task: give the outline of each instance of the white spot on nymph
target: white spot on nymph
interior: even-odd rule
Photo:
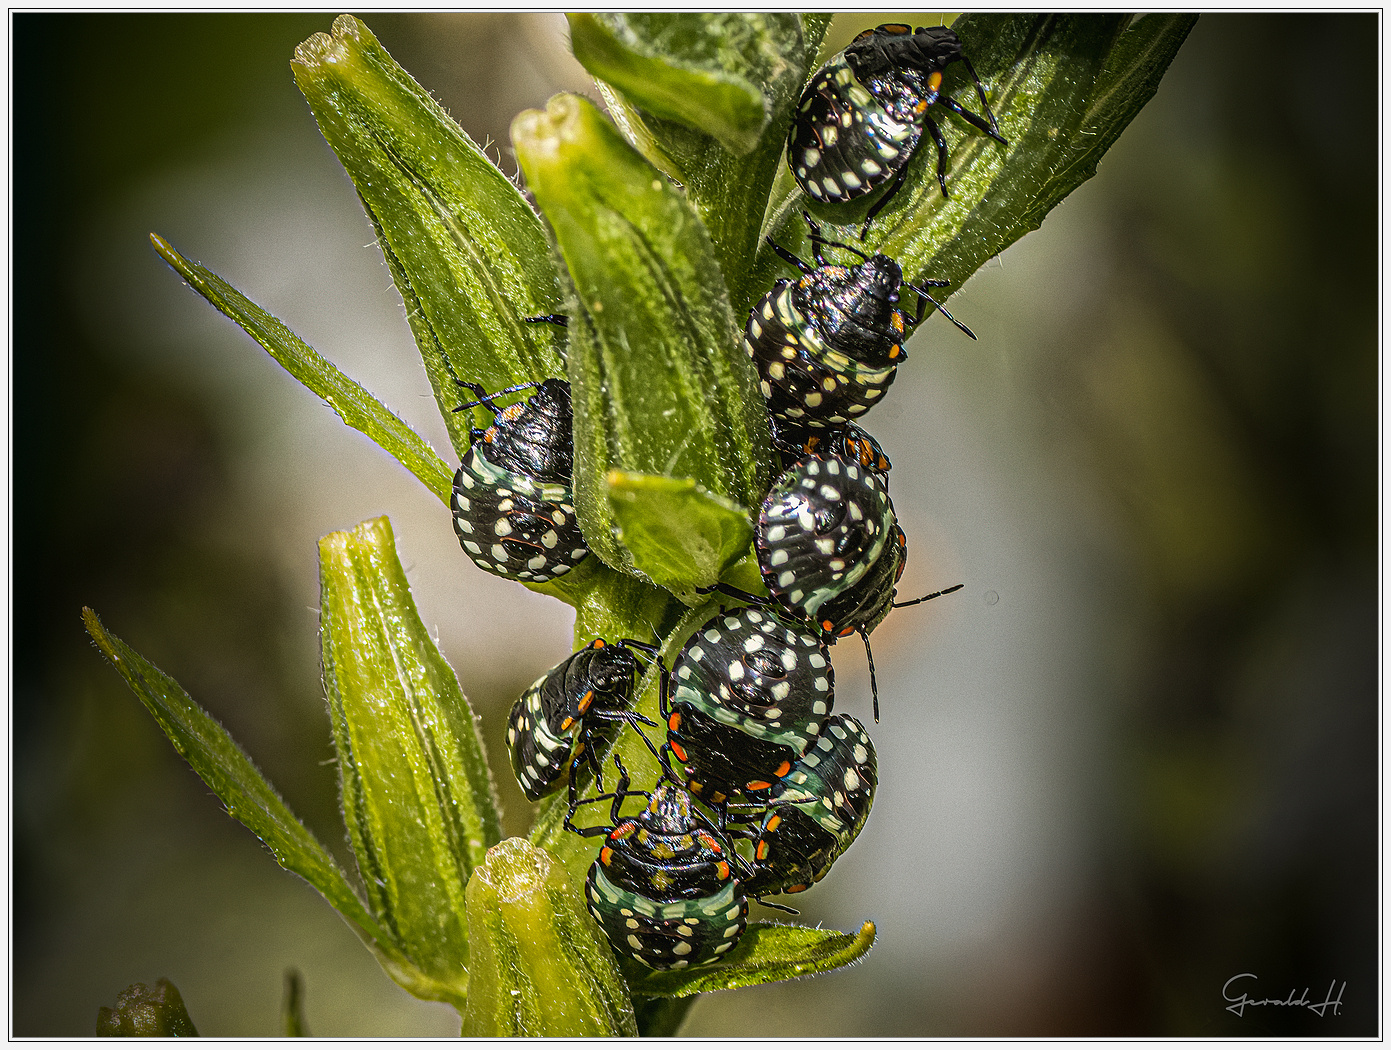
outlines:
[[[514,507],[514,501],[510,498],[506,498],[499,502],[496,509],[500,512],[510,512]]]
[[[786,670],[791,671],[795,669],[796,665],[796,654],[790,649],[784,649],[781,654],[781,662]]]
[[[482,549],[478,543],[468,540],[462,542],[465,549],[472,554],[481,555]]]
[[[805,404],[809,407],[816,407],[821,404],[822,398],[820,392],[808,392],[804,397]]]
[[[822,387],[827,393],[831,393],[835,391],[837,387],[837,380],[832,376],[827,376],[822,382]]]
[[[769,528],[766,539],[770,543],[777,543],[782,541],[786,535],[786,530],[784,526],[780,525],[775,525]]]
[[[853,769],[849,769],[845,773],[843,780],[845,790],[848,792],[854,791],[860,787],[860,780],[857,774]]]
[[[834,539],[830,537],[816,538],[815,545],[818,551],[823,555],[828,556],[834,551],[835,543]],[[843,562],[841,566],[833,566],[833,568],[843,568]]]
[[[495,524],[494,531],[500,537],[510,535],[512,531],[510,523],[506,518],[498,520]]]
[[[808,661],[811,666],[818,669],[826,665],[826,660],[818,653],[813,653],[808,656]]]
[[[471,509],[471,503],[469,499],[457,493],[454,498],[455,499],[456,509],[463,511],[467,511]]]
[[[770,565],[777,566],[784,564],[788,561],[788,553],[784,548],[774,551],[770,559]],[[825,553],[829,553],[828,549]]]
[[[864,764],[868,758],[868,752],[864,746],[857,744],[853,752],[854,761],[858,764]]]
[[[785,570],[778,578],[778,583],[780,587],[786,588],[792,585],[796,578],[795,573],[791,570]]]
[[[814,680],[813,686],[817,691],[825,692],[829,690],[829,684],[826,678],[822,677],[819,677]]]
[[[808,181],[805,188],[810,192],[813,197],[820,198],[824,196],[824,195],[820,187],[814,182]],[[473,485],[469,482],[470,487]]]
[[[843,180],[846,186],[852,189],[858,189],[863,185],[862,181],[852,172],[848,170],[842,173]]]
[[[872,177],[876,176],[882,172],[882,168],[872,158],[865,158],[861,165],[862,170],[867,176]]]
[[[457,517],[456,520],[461,530],[461,531],[472,534],[474,530],[471,522],[461,517]]]
[[[840,190],[838,185],[834,179],[827,177],[822,179],[822,183],[828,194],[835,196],[840,195]]]
[[[786,373],[785,366],[780,362],[774,361],[767,366],[768,374],[772,379],[781,380],[784,378]]]
[[[682,956],[690,954],[693,949],[691,943],[684,941],[679,941],[672,949],[673,953],[677,955]]]
[[[705,651],[699,646],[695,646],[688,650],[688,656],[691,661],[697,662],[703,659],[705,655]]]
[[[833,734],[838,738],[842,740],[846,739],[847,734],[843,724],[838,723],[830,727]]]
[[[820,489],[820,494],[828,500],[837,501],[841,499],[841,493],[836,489],[828,485],[823,485]]]
[[[821,157],[820,151],[813,147],[805,149],[803,156],[803,162],[808,168],[813,167],[820,161]]]
[[[744,677],[744,667],[741,661],[735,660],[730,663],[728,667],[728,676],[731,681],[738,681]]]
[[[761,648],[764,643],[764,639],[761,635],[755,634],[746,638],[743,643],[743,648],[746,653],[752,653]]]

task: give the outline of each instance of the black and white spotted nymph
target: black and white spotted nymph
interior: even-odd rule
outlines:
[[[778,256],[801,271],[800,278],[779,280],[749,313],[742,345],[756,367],[769,412],[777,428],[796,430],[839,429],[871,409],[885,395],[906,355],[902,345],[909,331],[923,321],[929,304],[973,339],[974,335],[929,295],[926,287],[942,287],[948,282],[932,279],[915,285],[905,281],[900,264],[882,254],[868,256],[853,247],[822,238],[818,224],[804,213],[811,235],[815,267],[769,239]],[[822,252],[825,246],[843,247],[863,260],[847,266],[830,263]],[[903,287],[917,293],[916,311],[908,314],[899,303]]]
[[[489,395],[473,384],[464,384],[480,396],[478,400],[460,408],[484,405],[497,413],[487,430],[472,430],[474,439],[455,476],[451,501],[454,527],[463,549],[481,569],[509,579],[537,583],[552,580],[571,570],[590,553],[576,518],[572,489],[572,413],[569,384],[556,378]],[[539,386],[537,393],[498,412],[492,400],[504,393],[530,386]]]
[[[763,580],[774,600],[832,637],[844,633],[844,616],[827,616],[824,607],[855,587],[881,559],[888,545],[895,541],[896,517],[883,475],[834,456],[809,455],[793,464],[776,482],[761,507],[755,531],[755,547]]]
[[[506,740],[513,770],[526,797],[533,802],[552,793],[568,780],[573,802],[575,787],[574,771],[586,759],[598,774],[597,746],[608,741],[621,723],[656,724],[630,710],[640,669],[634,650],[646,653],[648,659],[660,660],[651,646],[628,640],[613,645],[597,638],[536,680],[513,705],[509,716]]]
[[[937,148],[937,179],[946,196],[947,145],[930,111],[934,105],[950,111],[1000,143],[1009,145],[1000,133],[981,84],[953,29],[887,24],[862,33],[812,77],[801,98],[788,136],[787,161],[801,189],[816,201],[834,203],[848,202],[888,184],[888,188],[867,216],[871,220],[896,193],[925,130]],[[944,68],[958,62],[967,68],[986,116],[978,116],[941,91]]]

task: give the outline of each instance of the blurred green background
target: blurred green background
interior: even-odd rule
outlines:
[[[882,782],[867,831],[822,885],[798,901],[804,921],[847,929],[874,917],[881,937],[863,965],[815,980],[703,997],[683,1035],[1372,1035],[1378,1032],[1378,15],[1203,15],[1150,103],[1082,188],[950,302],[980,343],[930,319],[872,427],[895,463],[893,495],[912,548],[904,595],[965,581],[962,594],[893,616],[874,635],[885,717],[877,733]],[[458,1018],[397,990],[326,903],[276,864],[191,773],[82,633],[84,603],[222,720],[314,830],[346,859],[317,663],[315,539],[389,512],[418,603],[488,728],[511,833],[525,829],[530,811],[505,769],[500,730],[510,701],[569,650],[569,608],[478,571],[462,556],[440,503],[179,282],[148,247],[150,230],[219,272],[401,413],[442,450],[448,447],[396,295],[349,181],[324,143],[288,72],[294,45],[331,25],[332,15],[60,15],[12,14],[13,394],[12,1035],[81,1037],[128,983],[173,979],[204,1036],[275,1035],[284,968],[302,970],[314,1035],[452,1035]],[[595,91],[566,51],[561,15],[369,15],[380,40],[511,173],[510,117],[562,89]],[[1226,1012],[1221,988],[1239,972],[1262,998],[1347,982],[1339,1013],[1268,1007]],[[867,719],[865,659],[850,643],[837,650],[841,708]],[[838,19],[831,47],[865,26],[915,15]]]

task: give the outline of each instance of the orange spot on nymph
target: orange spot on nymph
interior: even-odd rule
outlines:
[[[680,744],[674,741],[669,741],[670,745],[673,752],[682,763],[687,762],[688,760],[687,754]]]
[[[766,841],[760,840],[755,851],[755,858],[760,861],[765,860],[768,854],[768,845]]]
[[[775,831],[782,821],[782,816],[775,814],[767,820],[766,829],[768,831]]]
[[[791,765],[789,761],[784,760],[775,771],[775,775],[779,777],[785,776],[790,771]]]
[[[768,789],[772,786],[771,783],[764,781],[751,781],[746,784],[746,789],[750,791],[760,791]]]
[[[585,713],[593,700],[594,694],[591,689],[582,697],[577,706],[581,713]]]

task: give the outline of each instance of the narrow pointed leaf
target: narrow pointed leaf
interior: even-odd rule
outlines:
[[[462,1004],[467,986],[468,942],[463,891],[470,874],[500,837],[499,808],[474,716],[450,668],[430,638],[414,606],[387,518],[378,518],[350,532],[331,533],[320,541],[323,672],[338,755],[345,818],[372,909],[410,958],[417,975],[407,988],[419,996]]]
[[[745,312],[757,296],[748,280],[792,112],[830,20],[829,14],[759,13],[720,13],[571,15],[572,43],[576,56],[598,80],[610,113],[633,145],[654,164],[681,182],[710,233],[736,314]],[[754,142],[734,146],[707,123],[656,107],[651,83],[659,84],[693,61],[758,87],[766,119]],[[618,58],[601,61],[594,56],[591,39],[604,34],[624,50]],[[668,72],[648,79],[622,66],[640,52],[644,61]],[[698,41],[694,60],[687,47]]]
[[[451,412],[461,401],[456,379],[478,382],[491,391],[517,383],[565,375],[556,335],[548,326],[527,324],[522,318],[557,311],[562,296],[542,223],[516,187],[446,113],[392,58],[361,22],[346,14],[335,20],[332,34],[316,34],[298,48],[292,66],[296,82],[308,101],[323,134],[351,176],[385,253],[457,454],[468,447],[468,415]]]
[[[605,1037],[637,1034],[632,1004],[612,954],[561,863],[523,839],[508,839],[489,850],[483,865],[475,870],[466,892],[472,957],[470,990],[460,1033],[466,1037]]]
[[[634,572],[631,556],[619,541],[604,481],[610,469],[694,479],[709,491],[747,507],[757,505],[766,489],[771,457],[766,411],[751,364],[737,343],[734,319],[707,232],[680,192],[620,137],[593,105],[578,96],[552,98],[545,111],[525,111],[513,123],[513,139],[529,185],[550,222],[575,288],[567,354],[575,417],[574,485],[577,509],[590,547],[613,568]]]
[[[705,601],[693,594],[697,588],[715,585],[728,565],[745,554],[754,535],[748,511],[729,500],[709,493],[693,480],[612,471],[607,478],[608,498],[624,546],[632,553],[634,567],[661,586],[687,598],[690,605]]]
[[[633,993],[640,996],[687,996],[703,992],[724,990],[803,977],[849,965],[864,956],[872,946],[876,930],[873,922],[866,921],[858,932],[852,934],[763,922],[752,923],[738,943],[720,966],[691,971],[656,972],[636,967],[624,970]]]
[[[151,241],[159,255],[214,307],[238,324],[288,372],[325,401],[346,424],[362,432],[400,462],[448,506],[454,474],[431,446],[362,386],[351,379],[296,336],[285,325],[205,267],[187,260],[156,234],[151,234]]]
[[[173,680],[109,632],[91,609],[83,608],[83,620],[89,635],[159,724],[172,744],[228,809],[229,814],[244,824],[268,847],[281,866],[305,879],[363,934],[385,951],[393,951],[392,935],[369,913],[330,854],[294,815],[258,769],[218,722],[202,709]]]
[[[1127,28],[1128,16],[1107,14],[1023,15],[965,15],[952,24],[989,93],[1007,148],[945,112],[935,114],[949,147],[948,199],[942,196],[935,174],[935,148],[927,135],[919,146],[901,190],[871,224],[865,242],[858,242],[860,226],[877,193],[837,210],[815,204],[798,191],[779,204],[773,227],[778,244],[801,251],[806,241],[800,210],[808,207],[818,219],[840,225],[839,239],[857,243],[865,251],[882,251],[900,262],[908,279],[943,278],[957,289],[983,262],[1041,224],[1048,211],[1095,172],[1096,162],[1153,93],[1196,16],[1184,15],[1146,16]],[[978,107],[969,78],[959,64],[949,67],[944,89],[970,108]],[[762,281],[785,275],[785,269],[768,248],[759,250],[758,272]]]

